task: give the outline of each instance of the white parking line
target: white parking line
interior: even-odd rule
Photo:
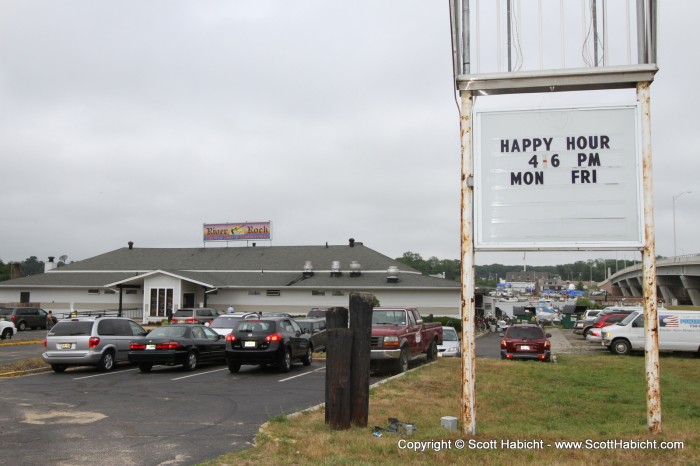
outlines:
[[[132,369],[127,369],[123,370],[113,371],[97,374],[86,376],[80,377],[76,377],[72,380],[78,380],[90,378],[103,376],[116,374],[126,372],[137,370],[134,368]]]
[[[181,380],[184,379],[201,375],[204,375],[217,372],[228,370],[228,368],[224,368],[222,369],[218,369],[210,371],[192,374],[185,376],[180,377],[171,379],[173,381]]]
[[[283,382],[297,378],[303,376],[311,374],[318,371],[325,370],[325,366],[320,368],[319,368],[312,371],[306,372],[302,374],[297,375],[284,379],[279,380],[279,382]]]

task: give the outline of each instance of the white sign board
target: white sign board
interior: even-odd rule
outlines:
[[[546,250],[579,249],[583,250],[638,249],[643,246],[642,170],[639,137],[639,118],[637,105],[603,107],[581,107],[561,109],[529,109],[513,111],[476,111],[475,116],[475,180],[475,249],[480,250]]]

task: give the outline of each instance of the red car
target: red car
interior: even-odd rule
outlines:
[[[602,340],[602,328],[615,324],[625,319],[630,314],[624,313],[617,314],[615,313],[599,315],[594,321],[592,326],[586,336],[587,341],[594,343],[600,343]]]
[[[531,324],[516,324],[508,327],[503,335],[501,342],[501,359],[527,359],[538,360],[548,362],[551,360],[551,344],[548,339],[551,335],[545,333],[543,329],[539,325]]]

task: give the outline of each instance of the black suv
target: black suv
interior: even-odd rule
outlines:
[[[42,309],[34,307],[19,307],[15,308],[0,308],[0,318],[14,323],[18,331],[23,331],[29,328],[33,330],[39,328],[46,329],[47,317],[47,312]]]
[[[311,364],[314,347],[310,339],[310,334],[303,331],[297,322],[292,319],[283,317],[272,317],[268,318],[240,320],[232,332],[226,336],[226,359],[230,372],[237,373],[242,365],[261,365],[274,364],[283,372],[289,372],[293,360],[301,360],[303,364],[307,366]]]

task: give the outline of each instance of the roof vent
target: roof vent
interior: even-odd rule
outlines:
[[[350,238],[349,241],[349,245],[350,247],[354,247],[355,241],[355,239],[354,238]]]
[[[341,268],[340,265],[340,261],[332,261],[331,268],[331,272],[330,276],[333,277],[338,277],[342,276]]]
[[[350,276],[352,277],[356,277],[361,276],[361,266],[359,262],[357,261],[352,261],[349,266],[350,270]]]
[[[134,243],[131,240],[130,242],[129,240],[128,245],[129,250],[132,250],[133,248]]]
[[[389,266],[387,270],[387,282],[390,283],[397,283],[399,280],[399,270],[397,266]]]
[[[303,276],[304,278],[308,278],[314,275],[312,262],[310,261],[305,261],[305,263],[303,267]]]

